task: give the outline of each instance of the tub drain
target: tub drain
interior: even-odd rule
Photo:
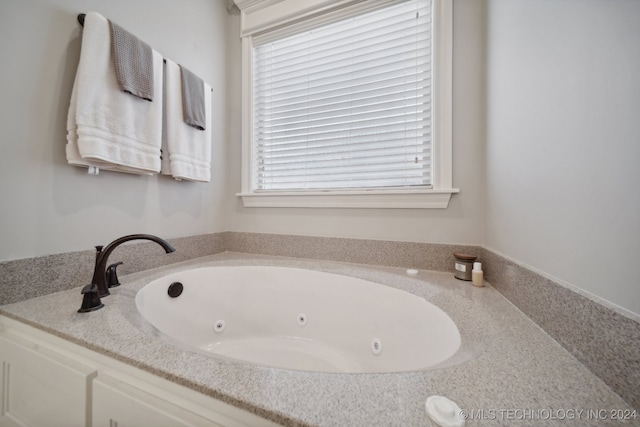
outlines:
[[[173,282],[168,288],[168,294],[171,298],[175,298],[181,295],[183,291],[183,284],[180,282]]]

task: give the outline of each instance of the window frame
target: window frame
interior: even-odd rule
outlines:
[[[447,208],[452,194],[460,192],[452,184],[452,0],[433,0],[433,69],[432,166],[433,170],[432,188],[381,188],[350,190],[346,189],[332,190],[259,190],[253,189],[253,154],[252,55],[255,38],[277,38],[349,16],[403,1],[399,0],[370,0],[365,2],[352,0],[234,0],[241,10],[242,66],[242,171],[241,192],[235,195],[242,198],[244,207],[299,207],[322,208]]]

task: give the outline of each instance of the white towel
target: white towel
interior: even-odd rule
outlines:
[[[96,174],[101,169],[128,173],[141,174],[146,174],[151,175],[150,171],[146,173],[141,172],[137,169],[131,169],[110,163],[103,162],[95,160],[91,161],[83,159],[80,155],[77,143],[78,139],[76,121],[76,101],[77,93],[75,82],[72,91],[70,106],[67,119],[67,135],[66,156],[69,164],[76,166],[90,168],[91,173]]]
[[[183,179],[188,180],[209,182],[211,175],[211,123],[212,119],[211,88],[208,84],[204,83],[206,118],[206,125],[205,130],[199,130],[186,124],[183,119],[181,74],[179,66],[173,61],[166,59],[164,74],[165,80],[165,119],[163,141],[162,173],[170,175],[179,180]]]
[[[111,57],[110,36],[108,21],[98,13],[90,12],[85,17],[80,60],[72,93],[67,125],[67,159],[70,164],[89,167],[93,166],[105,169],[142,174],[156,173],[160,171],[160,150],[162,142],[162,71],[162,56],[154,51],[153,55],[154,69],[154,90],[157,95],[152,103],[120,90],[116,77],[114,65]]]

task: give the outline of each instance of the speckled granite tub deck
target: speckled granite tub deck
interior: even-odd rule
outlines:
[[[356,263],[381,266],[412,268],[439,271],[453,271],[453,252],[463,252],[479,256],[485,272],[485,279],[511,302],[635,408],[640,411],[640,323],[602,305],[499,255],[488,249],[474,246],[285,235],[233,232],[224,232],[169,240],[177,249],[176,253],[167,255],[154,243],[136,243],[124,245],[115,250],[110,261],[124,261],[118,272],[122,275],[226,251]],[[12,303],[86,284],[91,279],[94,251],[84,251],[20,260],[0,262],[0,305]]]
[[[123,277],[124,286],[112,290],[112,295],[105,299],[105,308],[90,314],[74,313],[80,303],[79,287],[1,307],[2,313],[90,348],[107,354],[211,396],[285,425],[332,426],[431,426],[423,408],[427,396],[438,394],[451,398],[475,418],[466,425],[543,426],[549,425],[578,426],[638,425],[638,420],[623,422],[584,416],[559,422],[557,416],[567,411],[632,410],[630,406],[603,382],[492,287],[476,288],[444,272],[422,271],[416,276],[408,276],[403,269],[388,267],[370,267],[345,263],[230,253],[223,253]],[[134,300],[136,292],[151,280],[169,271],[203,265],[273,265],[315,269],[359,277],[405,290],[425,298],[448,313],[458,326],[462,339],[461,349],[448,361],[438,367],[424,371],[387,374],[334,374],[302,372],[263,367],[209,356],[183,349],[152,333],[137,313]],[[537,419],[522,416],[523,411],[536,411]]]
[[[485,263],[485,279],[512,303],[531,319],[635,408],[640,412],[640,323],[602,305],[489,250],[483,249],[480,255]]]

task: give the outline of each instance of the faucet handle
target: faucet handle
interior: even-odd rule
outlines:
[[[118,263],[111,264],[107,269],[106,273],[107,285],[109,288],[114,287],[120,286],[119,280],[117,276],[117,270],[116,270],[118,266],[123,264],[123,262],[116,262]]]
[[[81,293],[84,295],[81,307],[77,312],[82,313],[94,311],[104,307],[104,303],[103,305],[98,294],[97,284],[92,283],[87,285],[82,289]]]

